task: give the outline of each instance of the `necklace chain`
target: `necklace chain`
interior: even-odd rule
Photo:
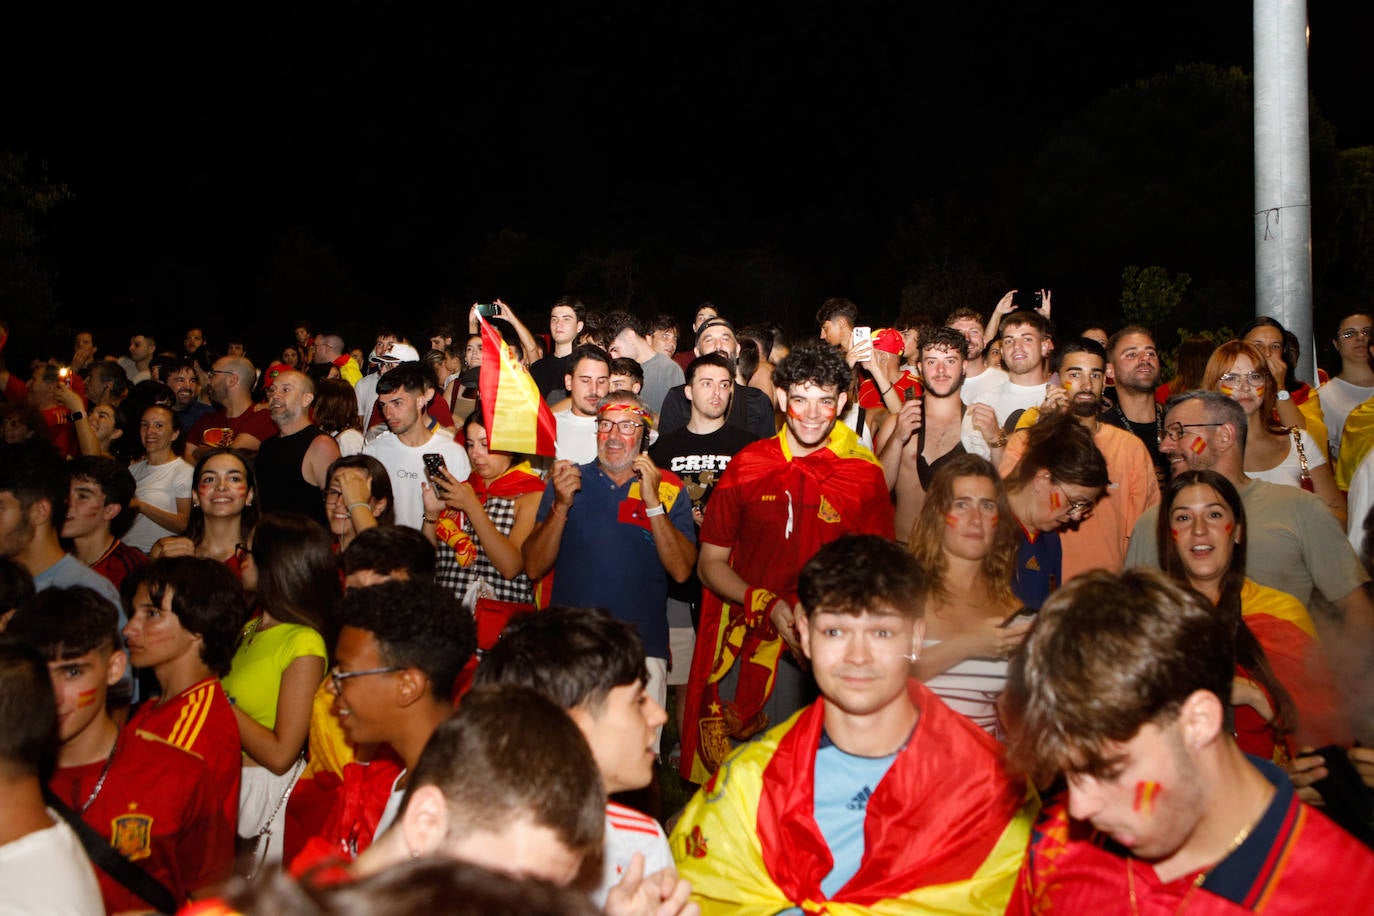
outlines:
[[[104,765],[92,790],[80,808],[79,813],[84,815],[95,801],[103,787],[110,770],[118,748],[118,737],[116,737]]]
[[[1184,895],[1178,907],[1174,912],[1176,916],[1186,909],[1194,892],[1204,884],[1207,879],[1223,861],[1231,855],[1249,836],[1252,825],[1246,825],[1235,836],[1225,852],[1213,865],[1197,874],[1188,890]],[[1132,916],[1139,916],[1139,912],[1134,884],[1134,856],[1128,854],[1126,861],[1128,892]]]

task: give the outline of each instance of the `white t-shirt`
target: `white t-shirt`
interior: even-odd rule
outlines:
[[[973,404],[983,395],[999,387],[1008,382],[1009,377],[1003,369],[993,367],[989,367],[977,376],[965,378],[960,391],[961,399],[966,406]]]
[[[597,459],[596,418],[578,416],[570,410],[554,414],[557,428],[556,441],[556,457],[579,465],[588,463]]]
[[[1374,506],[1374,450],[1371,450],[1365,457],[1352,477],[1347,495],[1348,507],[1348,539],[1357,554],[1363,556],[1362,549],[1365,537],[1364,522],[1367,515]]]
[[[1320,387],[1317,391],[1323,419],[1327,426],[1329,445],[1333,456],[1338,458],[1343,428],[1349,413],[1356,407],[1374,395],[1374,387],[1361,387],[1353,385],[1337,377],[1333,377]]]
[[[353,388],[359,409],[359,415],[364,425],[370,420],[377,395],[376,390],[380,377],[380,373],[372,373],[361,378]]]
[[[388,429],[365,446],[362,453],[373,457],[383,464],[391,478],[396,524],[418,529],[422,527],[424,512],[421,483],[427,480],[422,456],[427,453],[438,453],[443,456],[449,473],[460,481],[465,481],[472,471],[465,451],[450,434],[437,429],[425,444],[415,447],[405,445]]]
[[[54,825],[0,846],[0,912],[6,916],[103,916],[105,909],[95,873],[77,835],[51,808],[46,810]]]
[[[1040,383],[1032,385],[1021,385],[1009,380],[1002,385],[985,391],[975,402],[986,403],[993,407],[999,426],[1004,426],[1010,416],[1017,411],[1041,406],[1046,396],[1047,383]]]
[[[169,512],[177,512],[176,498],[190,499],[192,491],[193,466],[178,457],[161,465],[149,465],[146,459],[132,464],[129,469],[136,482],[136,496],[140,501]],[[161,538],[178,534],[156,523],[140,512],[122,540],[126,543],[146,553],[150,551],[154,543]]]
[[[664,833],[656,820],[638,811],[609,801],[606,806],[606,823],[602,881],[591,896],[597,909],[603,909],[609,892],[620,880],[636,852],[644,856],[644,874],[647,876],[673,865],[671,851]]]

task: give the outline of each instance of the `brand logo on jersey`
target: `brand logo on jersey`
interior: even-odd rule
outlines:
[[[112,819],[111,823],[112,831],[110,843],[116,851],[132,862],[148,857],[151,852],[151,834],[153,818],[147,815],[136,813],[137,804],[130,804],[130,813]]]
[[[870,787],[865,786],[847,803],[846,808],[854,811],[865,810],[868,802],[872,795],[872,791]]]
[[[1025,566],[1026,569],[1034,571],[1039,571],[1040,567],[1036,557],[1032,556],[1028,561]]]

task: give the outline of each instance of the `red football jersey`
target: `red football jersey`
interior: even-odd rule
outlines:
[[[202,758],[210,771],[220,805],[231,828],[236,830],[242,761],[241,739],[237,722],[230,703],[218,679],[211,678],[191,686],[175,697],[145,702],[131,717],[126,730],[141,729]]]
[[[109,841],[110,845],[169,889],[183,903],[189,893],[228,878],[234,861],[234,829],[225,821],[212,776],[203,760],[146,732],[126,729],[121,734],[106,779],[82,819]],[[85,765],[58,769],[49,783],[54,793],[74,809],[80,810],[92,793],[106,764],[104,760]],[[107,911],[145,910],[150,906],[97,866],[96,872]]]

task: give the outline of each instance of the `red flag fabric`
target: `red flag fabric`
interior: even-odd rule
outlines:
[[[540,395],[537,385],[524,365],[512,358],[499,332],[479,315],[483,358],[479,379],[479,389],[490,450],[521,454],[551,456],[556,454],[556,425],[552,414]]]

